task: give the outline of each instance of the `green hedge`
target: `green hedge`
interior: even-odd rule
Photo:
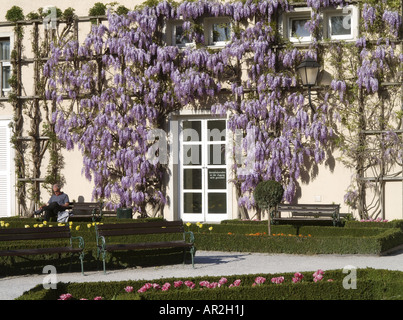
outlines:
[[[394,220],[387,222],[378,222],[374,221],[368,222],[362,221],[364,222],[358,221],[346,221],[345,223],[345,227],[348,228],[398,228],[403,229],[403,220],[398,219],[400,220]]]
[[[400,228],[402,220],[398,221],[379,224],[374,227],[368,224],[354,223],[349,221],[344,228],[332,227],[277,225],[272,226],[272,232],[275,236],[267,236],[267,223],[250,221],[225,221],[220,224],[204,224],[200,229],[194,222],[189,226],[185,226],[185,230],[191,230],[195,236],[196,250],[274,253],[303,254],[366,254],[379,255],[388,250],[403,244],[403,229]],[[183,258],[182,250],[172,249],[163,249],[131,252],[123,251],[107,255],[107,268],[124,268],[128,266],[144,266],[174,264],[181,263]],[[25,258],[11,257],[0,257],[0,265],[3,275],[10,275],[31,272],[41,272],[44,264],[54,264],[62,273],[70,264],[70,255],[54,255],[50,256],[30,256],[28,262]],[[100,269],[100,262],[97,258],[95,230],[94,226],[86,227],[90,222],[73,222],[72,231],[73,236],[83,236],[85,243],[85,252],[84,267],[85,271]],[[59,241],[49,240],[45,241],[0,242],[0,250],[6,248],[19,248],[62,245]],[[114,237],[113,242],[118,243],[123,242],[173,240],[181,238],[181,235],[143,235],[134,237]],[[37,223],[35,219],[10,218],[1,220],[9,223],[11,227],[22,227],[27,224],[31,226]],[[133,220],[105,218],[104,223],[112,223],[139,222],[145,220]],[[78,258],[73,260],[72,271],[81,270]],[[152,221],[156,219],[146,219]],[[80,229],[76,230],[77,225]]]
[[[69,293],[76,299],[84,298],[89,299],[99,296],[106,300],[114,299],[121,300],[244,300],[325,300],[329,299],[342,300],[365,300],[390,299],[403,300],[403,272],[397,271],[369,269],[357,269],[357,282],[356,289],[344,289],[343,280],[349,273],[344,273],[340,270],[325,271],[324,278],[320,281],[315,283],[311,272],[302,272],[304,279],[298,283],[291,282],[294,273],[276,274],[233,275],[226,277],[228,281],[223,287],[211,289],[203,288],[199,285],[200,281],[218,282],[221,277],[202,277],[178,279],[174,278],[168,278],[149,281],[132,281],[85,283],[58,283],[56,290],[50,289],[46,291],[41,284],[22,295],[18,300],[56,300],[61,294]],[[144,293],[136,293],[146,282],[157,283],[162,287],[167,281],[172,287],[167,291],[150,289]],[[173,288],[176,280],[189,281],[195,282],[196,286],[192,291],[184,285],[180,288]],[[258,275],[266,278],[266,282],[259,286],[251,286]],[[270,282],[272,277],[284,276],[285,280],[282,284],[274,284]],[[238,287],[228,288],[236,279],[240,279],[242,284]],[[132,286],[134,290],[131,294],[124,291],[125,286]]]

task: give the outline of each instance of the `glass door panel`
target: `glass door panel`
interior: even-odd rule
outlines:
[[[226,214],[227,212],[227,193],[208,193],[208,214]]]
[[[208,169],[208,189],[212,189],[216,190],[217,189],[221,189],[226,190],[227,186],[226,169]]]
[[[180,148],[180,162],[179,166],[180,182],[180,216],[185,221],[220,221],[228,218],[228,181],[226,151],[226,120],[219,119],[183,120],[180,126],[181,130],[179,150]]]

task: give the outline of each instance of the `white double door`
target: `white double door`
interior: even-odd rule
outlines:
[[[179,207],[181,219],[185,221],[220,221],[228,218],[230,208],[228,186],[228,171],[226,121],[225,119],[188,119],[180,121],[179,126],[180,130],[179,141],[179,180],[180,200]]]

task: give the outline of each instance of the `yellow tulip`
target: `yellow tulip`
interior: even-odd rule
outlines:
[[[73,223],[71,220],[69,223],[70,227]]]
[[[45,225],[47,225],[47,221],[45,221],[47,220],[43,221],[43,225],[47,226]]]
[[[26,228],[27,228],[31,227],[28,225],[23,226]]]
[[[90,222],[88,225],[87,223],[87,228],[91,228],[92,224]]]
[[[5,223],[5,226],[6,228],[9,227],[10,224],[9,223]]]
[[[187,227],[190,227],[191,225],[190,221],[189,223],[188,221],[186,224]]]
[[[80,230],[80,226],[78,226],[80,225],[76,226],[75,230],[78,231]]]
[[[42,228],[43,226],[43,224],[39,224],[39,228]]]
[[[38,224],[34,224],[33,227],[36,228],[38,227]]]
[[[209,226],[209,230],[212,231],[213,229],[212,225],[210,228]]]

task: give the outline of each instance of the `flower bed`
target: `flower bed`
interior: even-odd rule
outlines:
[[[56,290],[46,290],[39,286],[29,291],[18,299],[23,300],[37,299],[46,300],[54,300],[58,299],[69,300],[95,300],[108,300],[112,299],[123,300],[260,300],[277,300],[290,299],[305,300],[318,299],[357,300],[380,299],[403,299],[403,272],[397,271],[366,269],[356,269],[357,281],[356,290],[345,286],[347,274],[340,270],[302,272],[279,274],[243,275],[212,277],[201,277],[186,279],[167,278],[149,282],[141,281],[104,282],[96,283],[59,283]]]

